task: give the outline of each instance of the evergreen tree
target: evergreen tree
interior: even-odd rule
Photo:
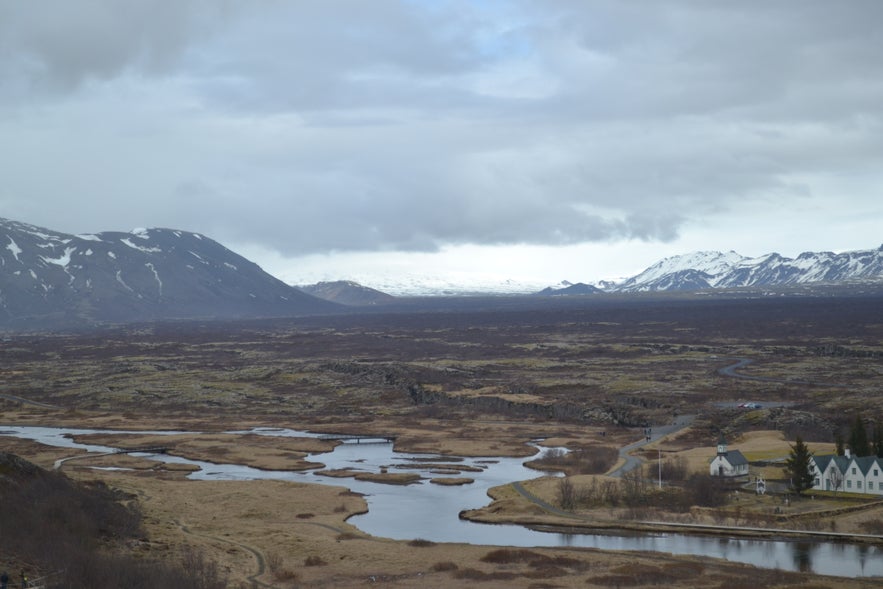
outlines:
[[[883,458],[883,426],[878,422],[875,426],[873,432],[873,453],[878,457]]]
[[[839,430],[834,433],[835,453],[839,456],[845,456],[845,442],[842,434]]]
[[[786,474],[791,480],[792,485],[795,491],[799,494],[805,490],[812,488],[814,481],[814,475],[811,469],[810,459],[812,454],[800,436],[797,436],[793,445],[789,456],[785,462],[785,470]]]
[[[849,442],[849,447],[855,457],[867,456],[872,454],[866,428],[860,415],[857,415],[850,431]]]

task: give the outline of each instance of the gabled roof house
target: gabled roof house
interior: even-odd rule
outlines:
[[[711,476],[722,477],[729,477],[748,476],[748,462],[744,455],[738,450],[729,450],[722,435],[718,443],[716,456],[710,463],[709,471]]]
[[[831,455],[813,456],[810,460],[810,467],[815,477],[813,490],[837,491],[878,495],[883,495],[883,459],[875,456],[853,457],[847,449],[845,456]]]

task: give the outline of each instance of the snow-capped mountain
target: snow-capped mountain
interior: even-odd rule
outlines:
[[[473,273],[467,275],[409,274],[390,273],[379,274],[351,274],[350,277],[357,283],[396,297],[481,296],[508,295],[526,295],[535,293],[549,284],[540,280],[526,280],[502,279],[492,275],[480,275]],[[303,283],[314,281],[321,282],[336,282],[335,278],[328,276],[311,276],[297,281]]]
[[[199,234],[167,229],[138,229],[131,232],[109,232],[86,235],[70,235],[0,218],[0,326],[39,327],[81,324],[91,322],[127,322],[158,319],[212,317],[245,317],[291,315],[330,311],[337,306],[311,296],[272,277],[255,264]]]
[[[780,286],[804,284],[832,284],[852,282],[883,282],[883,245],[879,249],[854,251],[837,254],[830,252],[806,252],[793,259],[773,253],[755,258],[744,257],[734,252],[697,252],[663,259],[639,274],[613,286],[610,291],[629,292],[687,290],[765,286]]]

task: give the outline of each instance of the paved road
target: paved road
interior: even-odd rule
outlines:
[[[620,477],[625,473],[637,468],[642,463],[641,459],[630,454],[634,450],[666,436],[686,428],[694,421],[696,415],[680,415],[671,424],[662,426],[651,426],[649,439],[645,436],[638,441],[623,447],[619,451],[620,460],[624,458],[625,462],[613,470],[608,472],[607,475],[613,477]]]
[[[544,510],[552,514],[570,518],[577,517],[573,512],[563,510],[543,500],[526,490],[523,486],[521,482],[515,481],[510,485],[523,497],[532,503],[539,506]]]

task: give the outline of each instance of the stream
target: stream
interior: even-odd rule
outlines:
[[[487,489],[515,481],[527,480],[546,474],[525,467],[523,458],[465,458],[396,452],[392,443],[381,439],[361,439],[340,444],[331,452],[308,455],[307,460],[324,464],[326,470],[347,469],[377,472],[384,467],[389,473],[414,472],[427,479],[448,476],[472,478],[474,483],[460,486],[433,485],[427,480],[404,486],[326,477],[313,472],[269,471],[233,464],[217,464],[161,454],[134,454],[162,462],[194,465],[200,468],[187,477],[196,480],[244,480],[273,479],[342,486],[364,495],[368,505],[368,513],[350,518],[349,522],[368,534],[399,540],[423,539],[435,542],[467,543],[477,545],[531,547],[580,547],[610,550],[649,551],[720,558],[764,568],[816,573],[844,577],[883,577],[883,550],[880,546],[804,540],[759,540],[666,533],[607,534],[555,533],[537,531],[514,525],[493,525],[470,522],[459,518],[460,511],[488,505]],[[172,434],[189,433],[168,431],[140,432],[22,426],[0,426],[0,435],[29,439],[48,445],[82,449],[98,453],[114,452],[115,448],[75,443],[71,436],[95,433]],[[287,437],[323,437],[319,434],[285,429],[258,428],[252,430],[232,432]],[[457,468],[463,469],[461,474],[437,474]]]

